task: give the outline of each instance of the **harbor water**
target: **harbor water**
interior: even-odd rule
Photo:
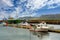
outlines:
[[[0,40],[60,40],[60,33],[48,32],[49,33],[45,32],[32,32],[27,29],[18,28],[8,27],[0,26]],[[60,29],[60,25],[52,25],[50,26],[54,26],[55,29]]]

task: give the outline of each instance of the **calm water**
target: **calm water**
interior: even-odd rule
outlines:
[[[6,27],[1,27],[0,25],[0,40],[60,40],[60,33],[52,33],[50,32],[46,33],[38,32],[40,33],[34,32],[30,32],[30,31],[26,29],[18,28]],[[60,25],[51,25],[53,26],[57,29],[60,29]]]

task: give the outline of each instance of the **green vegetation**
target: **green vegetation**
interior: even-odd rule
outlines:
[[[9,24],[14,23],[14,24],[22,22],[24,20],[7,20],[7,21]]]

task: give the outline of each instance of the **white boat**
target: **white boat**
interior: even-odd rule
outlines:
[[[6,26],[6,23],[5,22],[1,23],[4,25],[2,26]]]
[[[3,21],[0,25],[1,26],[6,26],[6,23],[4,22]]]
[[[31,25],[29,23],[25,22],[22,22],[19,24],[21,28],[31,28]]]
[[[34,25],[36,26],[35,30],[33,27],[31,30],[32,31],[48,31],[48,29],[53,29],[53,26],[48,25],[45,23],[41,23]]]

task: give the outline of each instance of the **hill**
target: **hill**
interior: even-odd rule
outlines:
[[[40,16],[40,20],[60,20],[60,14],[52,14],[48,15],[44,15]]]

